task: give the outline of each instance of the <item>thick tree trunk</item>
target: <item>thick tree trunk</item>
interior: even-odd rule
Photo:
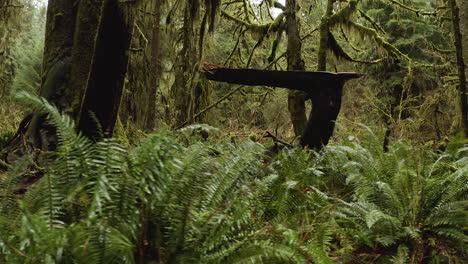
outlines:
[[[39,94],[62,111],[72,115],[79,123],[79,129],[87,135],[94,137],[101,135],[100,131],[110,136],[116,120],[116,115],[121,98],[122,87],[127,65],[127,54],[130,35],[126,24],[131,18],[124,19],[117,1],[105,0],[83,0],[78,2],[74,0],[49,0],[47,15],[42,84]],[[16,136],[7,145],[2,152],[2,158],[8,162],[12,162],[19,156],[34,149],[53,150],[57,146],[55,128],[47,122],[45,115],[30,114],[22,121]]]
[[[289,71],[298,70],[305,70],[304,62],[301,55],[302,53],[302,43],[299,32],[299,24],[297,20],[296,13],[298,6],[296,0],[286,0],[287,24],[287,57],[288,69]],[[300,136],[304,131],[307,120],[305,112],[305,96],[303,92],[292,90],[288,92],[288,108],[293,126],[294,130],[296,136]]]
[[[467,1],[458,1],[459,7],[456,0],[449,0],[450,7],[452,12],[452,19],[454,32],[456,53],[458,74],[459,80],[460,101],[460,105],[462,121],[463,130],[466,136],[468,136],[468,101],[466,71],[467,71],[466,64],[468,57],[468,45],[466,44],[468,40],[468,29],[465,27],[468,27],[468,10],[467,12],[468,5]]]
[[[77,7],[74,0],[50,0],[48,4],[47,15],[45,43],[44,47],[42,84],[40,89],[39,94],[60,109],[68,109],[71,105],[66,96],[68,91],[70,70],[71,70],[71,60],[73,44],[73,39],[76,23]],[[46,150],[54,149],[56,145],[55,129],[46,121],[46,116],[42,115],[34,115],[26,133],[26,136],[35,148]]]
[[[73,66],[71,69],[70,83],[65,96],[68,100],[71,113],[67,112],[76,120],[78,120],[80,116],[82,101],[87,88],[94,61],[94,57],[96,50],[99,31],[102,23],[103,13],[103,9],[109,0],[82,0],[79,6],[76,22],[76,28],[74,32],[74,43],[72,49],[72,53],[71,62]]]
[[[161,9],[161,0],[154,1],[139,1],[135,3],[135,21],[129,54],[129,62],[127,74],[127,80],[125,84],[121,108],[119,112],[119,118],[122,123],[124,129],[128,131],[140,130],[149,131],[153,129],[155,121],[156,101],[156,93],[158,89],[160,76],[160,31]]]
[[[211,80],[236,84],[269,86],[286,88],[305,92],[307,98],[312,100],[313,104],[312,112],[306,127],[302,135],[301,144],[305,147],[320,150],[323,146],[327,144],[333,133],[335,122],[341,106],[342,89],[345,82],[350,79],[364,76],[360,73],[342,73],[320,72],[298,71],[278,71],[266,70],[244,69],[231,69],[216,65],[209,64],[205,64],[204,69],[206,77]]]
[[[109,1],[103,10],[102,24],[99,31],[93,65],[85,95],[83,101],[78,128],[86,135],[92,138],[98,139],[103,136],[108,137],[112,136],[117,117],[120,104],[128,61],[128,50],[131,38],[130,29],[125,20],[124,15],[117,1]]]

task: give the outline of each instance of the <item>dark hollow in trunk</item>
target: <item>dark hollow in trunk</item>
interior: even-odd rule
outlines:
[[[299,71],[281,71],[267,70],[245,69],[233,69],[211,64],[205,64],[203,68],[206,77],[210,80],[229,83],[256,86],[268,86],[285,88],[303,91],[307,94],[307,99],[311,99],[313,107],[305,129],[301,138],[301,145],[313,149],[320,150],[323,146],[327,144],[333,133],[336,120],[340,110],[343,85],[347,80],[363,76],[365,74],[343,72],[339,73],[325,72]]]

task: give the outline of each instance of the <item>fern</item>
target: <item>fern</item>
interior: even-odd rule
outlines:
[[[218,143],[184,140],[183,145],[163,133],[149,134],[138,146],[131,148],[123,146],[113,139],[93,142],[76,132],[73,121],[44,100],[21,92],[19,97],[39,112],[47,114],[50,123],[57,127],[58,146],[56,151],[45,155],[44,176],[29,189],[21,203],[15,203],[16,186],[30,162],[26,159],[14,166],[10,172],[0,177],[0,193],[9,198],[0,200],[0,263],[132,263],[136,261],[165,263],[319,263],[348,262],[352,260],[404,263],[426,249],[428,259],[461,259],[466,252],[457,252],[453,248],[462,248],[467,241],[466,233],[467,181],[468,169],[465,146],[450,147],[441,155],[397,142],[385,153],[376,144],[378,138],[371,134],[369,141],[351,140],[340,146],[328,146],[320,153],[297,149],[285,150],[271,163],[264,162],[264,146],[250,141],[237,144]]]

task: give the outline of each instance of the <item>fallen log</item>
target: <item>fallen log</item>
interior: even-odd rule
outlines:
[[[342,90],[345,82],[352,79],[361,77],[366,74],[351,72],[341,72],[337,73],[320,71],[316,72],[310,71],[287,71],[244,69],[226,68],[220,65],[205,63],[203,66],[203,70],[207,79],[214,81],[253,86],[267,86],[284,88],[304,91],[309,99],[312,101],[312,110],[307,124],[300,141],[303,147],[308,147],[312,149],[320,150],[324,145],[328,144],[329,140],[333,133],[335,123],[341,107]]]

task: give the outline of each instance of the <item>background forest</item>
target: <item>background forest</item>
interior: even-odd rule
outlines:
[[[465,263],[468,258],[468,201],[468,105],[466,83],[468,56],[468,0],[48,0],[0,0],[0,263]],[[222,66],[226,69],[251,68],[262,70],[356,72],[366,76],[348,81],[339,95],[338,118],[331,127],[332,137],[321,140],[322,145],[310,150],[300,139],[309,126],[318,131],[313,115],[322,110],[321,100],[299,90],[208,81],[207,77]]]

